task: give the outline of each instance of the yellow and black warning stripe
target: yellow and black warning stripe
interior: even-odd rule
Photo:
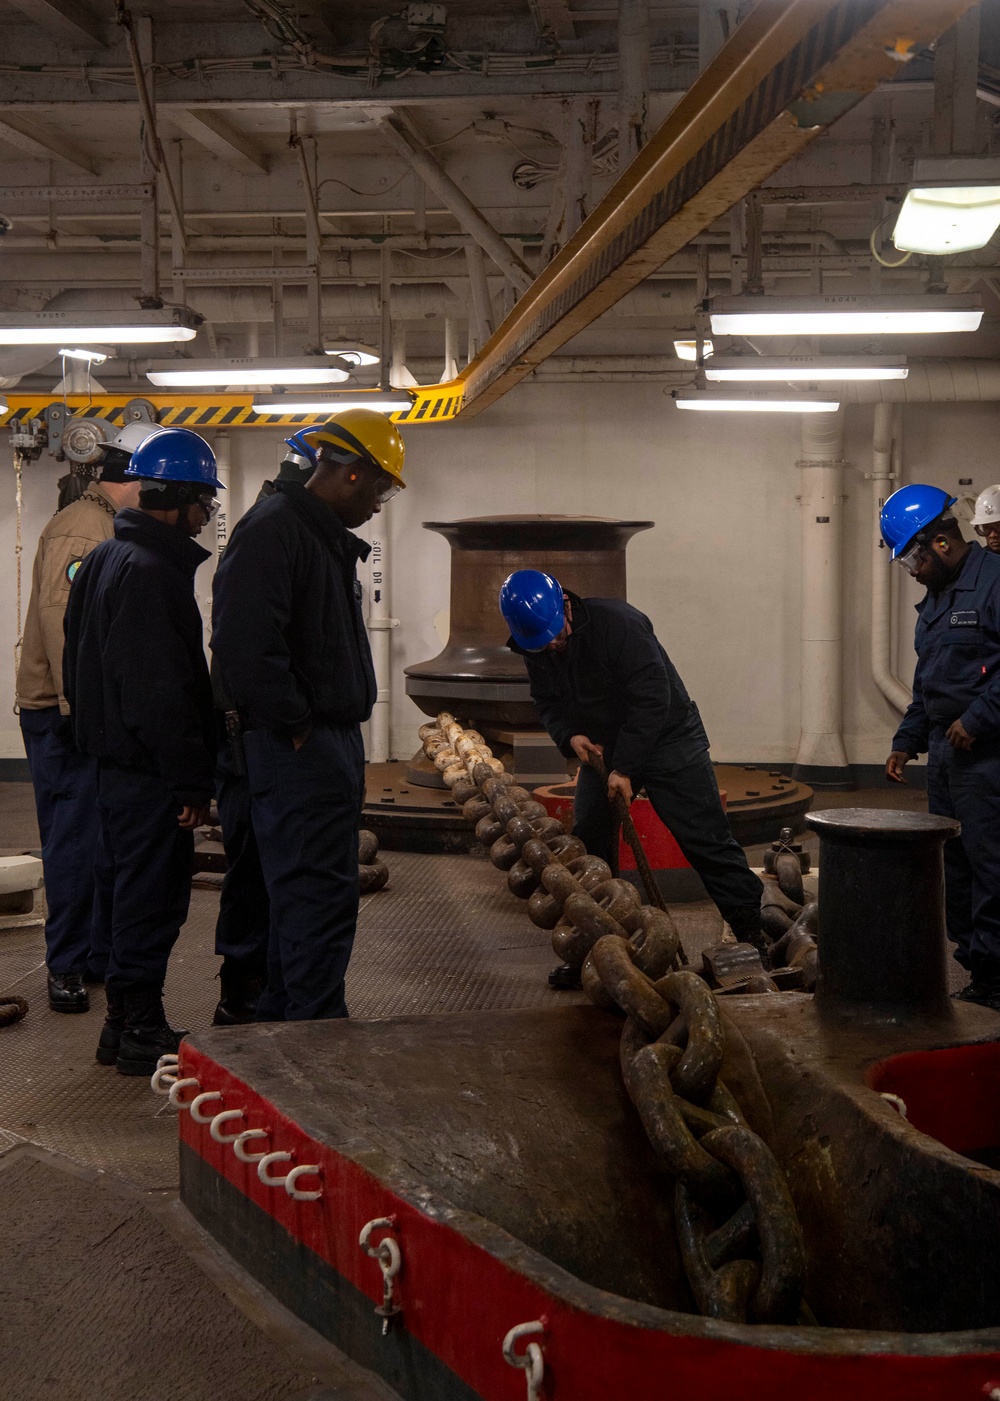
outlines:
[[[83,395],[9,394],[7,411],[0,414],[0,427],[9,427],[14,417],[24,422],[41,417],[48,406],[65,404],[74,417],[102,418],[113,424],[125,423],[125,409],[139,398],[152,405],[158,422],[164,426],[182,426],[195,429],[231,427],[235,428],[256,427],[278,429],[303,426],[319,421],[323,416],[315,414],[297,414],[255,413],[252,407],[254,400],[250,395],[197,394]],[[393,421],[402,424],[444,423],[456,417],[463,403],[463,382],[457,380],[445,384],[412,389],[414,399],[411,407],[388,415]],[[364,399],[364,391],[359,391],[356,402]]]

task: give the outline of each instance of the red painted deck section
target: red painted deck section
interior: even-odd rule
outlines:
[[[962,1155],[1000,1148],[1000,1043],[992,1042],[896,1055],[871,1067],[866,1078],[872,1090],[897,1094],[906,1104],[908,1120],[919,1130]]]
[[[396,1290],[402,1306],[402,1326],[487,1401],[524,1401],[526,1379],[501,1359],[501,1339],[515,1323],[544,1319],[545,1401],[979,1401],[988,1385],[1000,1386],[1000,1350],[951,1356],[912,1356],[899,1351],[861,1355],[842,1351],[848,1336],[835,1330],[768,1329],[769,1336],[787,1335],[789,1350],[758,1345],[759,1331],[746,1327],[746,1343],[706,1336],[725,1326],[659,1310],[663,1328],[637,1326],[578,1307],[548,1291],[452,1227],[408,1202],[354,1162],[310,1139],[300,1128],[223,1067],[185,1044],[181,1048],[181,1075],[196,1077],[203,1091],[221,1091],[223,1098],[203,1110],[243,1109],[246,1119],[225,1124],[224,1132],[267,1127],[271,1138],[247,1145],[252,1151],[292,1151],[293,1162],[273,1166],[277,1175],[294,1164],[320,1163],[324,1196],[319,1202],[294,1202],[282,1188],[262,1185],[255,1167],[239,1162],[230,1146],[216,1144],[205,1126],[179,1113],[180,1138],[212,1168],[376,1304],[382,1300],[379,1266],[360,1251],[357,1238],[365,1222],[392,1215],[404,1259]],[[304,1177],[299,1186],[313,1189],[316,1180]],[[613,1298],[592,1290],[595,1301]]]

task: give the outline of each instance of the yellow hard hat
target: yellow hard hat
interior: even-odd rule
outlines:
[[[405,446],[397,428],[384,414],[362,407],[344,409],[323,426],[301,434],[318,450],[324,442],[340,452],[346,450],[370,461],[391,476],[399,488],[405,488],[403,477]]]

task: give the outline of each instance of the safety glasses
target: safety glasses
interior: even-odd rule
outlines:
[[[896,557],[895,562],[910,573],[914,573],[921,561],[929,552],[926,546],[920,543],[913,543]]]
[[[978,525],[974,526],[975,533],[982,538],[987,538],[994,535],[1000,535],[1000,522],[984,525]]]
[[[383,505],[398,493],[401,485],[389,474],[378,468],[378,476],[375,484],[376,498],[380,505]]]
[[[198,503],[205,517],[205,523],[206,525],[212,521],[218,512],[219,506],[219,502],[213,495],[203,495],[198,497]]]

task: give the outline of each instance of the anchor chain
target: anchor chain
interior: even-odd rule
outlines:
[[[478,732],[464,729],[449,712],[419,731],[426,756],[433,761],[496,868],[506,873],[509,891],[527,902],[528,917],[540,928],[552,931],[552,947],[559,959],[579,969],[584,991],[597,1006],[626,1013],[620,1053],[624,1082],[662,1167],[675,1179],[675,1214],[682,1259],[697,1305],[706,1316],[735,1322],[795,1323],[803,1309],[804,1250],[799,1223],[782,1169],[764,1140],[752,1130],[719,1075],[725,1055],[725,1033],[718,1002],[704,979],[686,969],[679,933],[668,910],[643,903],[635,886],[614,877],[607,863],[595,857],[506,772]],[[805,928],[811,910],[794,905],[799,919],[786,916],[781,935]],[[778,857],[786,885],[796,888],[785,858],[799,859],[784,843]]]
[[[629,882],[613,878],[608,863],[587,853],[582,841],[572,836],[502,767],[478,732],[465,730],[449,713],[442,713],[435,724],[420,727],[425,754],[432,759],[481,843],[488,846],[493,866],[506,873],[509,891],[527,902],[527,915],[537,927],[552,931],[552,948],[559,959],[581,970],[584,987],[601,1005],[606,1006],[587,960],[598,939],[613,933],[628,942],[630,958],[652,978],[661,976],[683,960],[679,933],[669,911],[644,905],[638,891]]]
[[[810,858],[795,841],[790,828],[783,828],[769,851],[765,852],[761,915],[762,932],[770,944],[769,958],[772,969],[781,969],[785,976],[782,982],[784,988],[799,987],[808,992],[814,991],[819,973],[818,948],[818,904],[807,901],[801,877],[810,870]]]

